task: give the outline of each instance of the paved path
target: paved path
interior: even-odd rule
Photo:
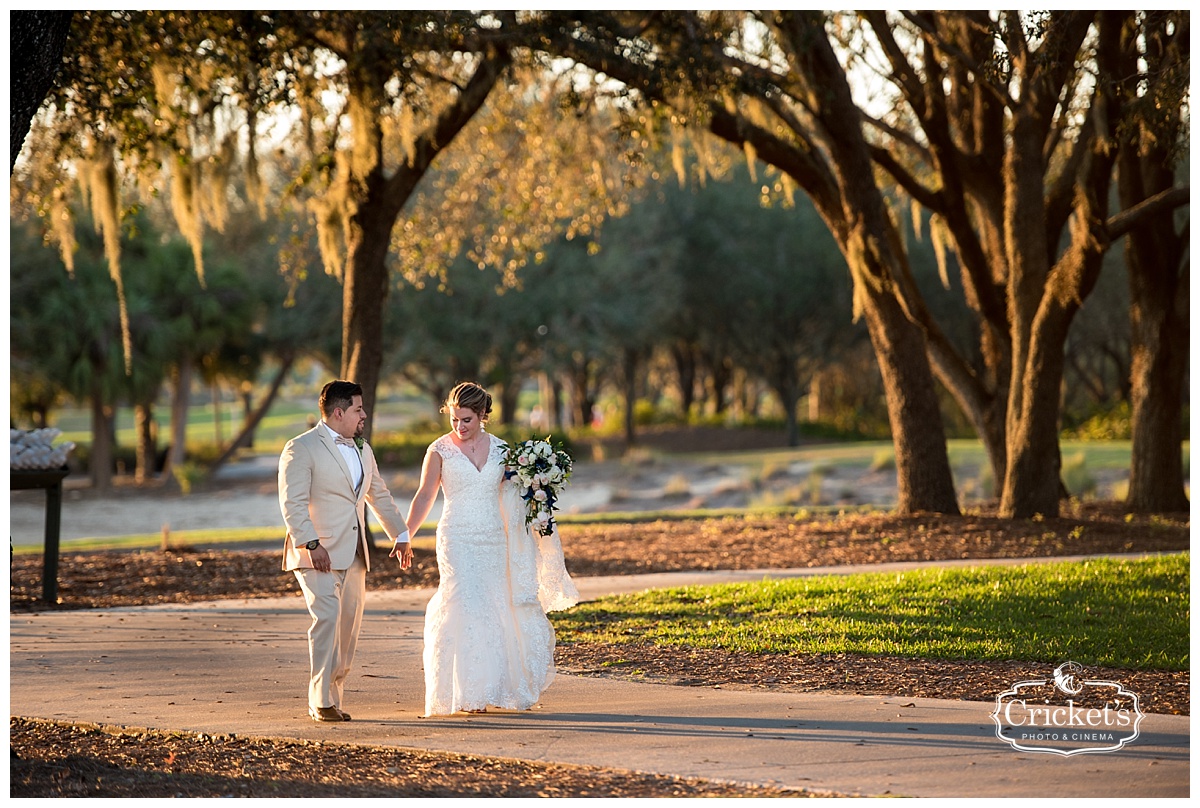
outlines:
[[[10,713],[14,715],[168,730],[337,741],[599,766],[853,794],[940,797],[1189,797],[1190,725],[1188,716],[1147,715],[1135,742],[1119,752],[1068,756],[1017,752],[998,739],[990,715],[993,703],[678,687],[560,674],[534,711],[424,719],[420,653],[423,611],[432,590],[371,592],[356,666],[344,705],[355,717],[348,724],[316,725],[306,717],[307,617],[300,597],[225,601],[173,606],[10,615]],[[591,578],[578,581],[585,598],[661,586],[828,572],[815,569]]]

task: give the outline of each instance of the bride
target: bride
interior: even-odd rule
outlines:
[[[431,509],[440,486],[444,496],[443,512],[436,529],[436,551],[440,583],[427,607],[424,630],[425,716],[448,715],[459,711],[484,712],[488,706],[517,710],[531,709],[554,677],[554,632],[545,612],[568,608],[578,602],[578,593],[565,568],[558,536],[535,536],[525,525],[523,500],[513,483],[504,481],[504,442],[483,429],[493,406],[491,396],[479,385],[467,381],[452,388],[441,411],[450,415],[451,431],[432,443],[425,454],[420,484],[410,506],[406,521],[410,537],[414,537]]]

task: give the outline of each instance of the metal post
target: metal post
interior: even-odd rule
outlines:
[[[43,600],[49,604],[57,604],[57,577],[58,573],[62,493],[62,480],[60,479],[47,488],[45,530],[44,549]]]

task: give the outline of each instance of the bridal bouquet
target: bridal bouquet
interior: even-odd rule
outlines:
[[[572,470],[572,459],[562,448],[561,443],[552,445],[549,436],[545,439],[530,439],[507,447],[501,462],[505,467],[505,479],[516,479],[527,507],[526,525],[531,526],[542,536],[551,535],[555,527],[553,512],[556,508],[555,504],[562,489],[566,485]]]

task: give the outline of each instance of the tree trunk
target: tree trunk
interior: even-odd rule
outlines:
[[[786,169],[807,192],[836,239],[854,279],[856,304],[865,318],[882,377],[894,444],[898,484],[898,512],[905,513],[924,511],[955,514],[959,512],[947,450],[942,419],[924,332],[910,319],[896,292],[903,275],[905,265],[895,250],[895,226],[875,179],[873,162],[862,129],[861,112],[855,105],[843,68],[824,31],[825,20],[819,11],[775,12],[771,24],[787,44],[794,69],[803,78],[812,114],[820,123],[831,154],[827,167],[813,166],[804,153],[779,154]],[[714,113],[714,124],[724,130],[730,125]]]
[[[537,428],[552,432],[559,428],[558,403],[556,398],[553,384],[549,375],[545,373],[540,373],[538,378],[539,394],[538,398],[542,413],[542,422]]]
[[[1127,251],[1131,296],[1130,308],[1132,343],[1131,393],[1132,405],[1132,458],[1126,508],[1133,513],[1186,512],[1189,508],[1181,457],[1182,429],[1182,410],[1186,397],[1185,380],[1188,374],[1190,327],[1190,272],[1181,241],[1168,215],[1150,219],[1130,233]]]
[[[363,405],[368,415],[363,436],[369,441],[373,428],[375,404],[382,365],[383,317],[388,290],[388,271],[386,263],[392,228],[396,219],[367,200],[355,216],[361,236],[351,248],[347,272],[343,282],[343,336],[341,377],[361,385],[363,392]]]
[[[710,392],[713,414],[720,416],[726,412],[728,405],[728,390],[733,378],[733,369],[726,357],[705,354],[705,363],[709,371]]]
[[[939,406],[923,334],[907,317],[893,290],[901,267],[890,246],[891,214],[875,181],[871,155],[863,131],[863,115],[854,102],[844,68],[826,34],[826,18],[819,10],[764,12],[761,18],[780,43],[780,55],[787,59],[789,89],[805,106],[804,118],[815,122],[812,135],[798,117],[785,117],[781,122],[792,129],[787,137],[778,137],[739,115],[724,90],[707,103],[707,126],[714,135],[742,147],[752,144],[758,158],[788,174],[810,197],[839,244],[854,277],[856,304],[865,317],[882,374],[896,449],[900,511],[958,512]],[[574,36],[559,44],[568,54],[669,104],[668,95],[656,82],[659,76],[611,52],[600,56]],[[715,392],[723,393],[719,363],[709,363]],[[723,410],[724,400],[717,398],[718,413]]]
[[[778,30],[791,41],[796,66],[804,75],[817,106],[814,113],[826,130],[832,152],[833,188],[810,177],[810,195],[837,240],[855,281],[855,295],[865,319],[881,372],[895,449],[899,513],[926,511],[955,514],[959,512],[947,450],[940,408],[923,332],[910,320],[896,293],[897,281],[903,276],[903,263],[894,251],[894,226],[874,176],[874,168],[861,127],[861,114],[854,103],[843,68],[824,33],[824,17],[812,11],[778,17]]]
[[[516,414],[521,385],[515,377],[510,376],[509,380],[497,386],[496,396],[500,411],[500,423],[509,426],[516,424]]]
[[[633,446],[636,442],[636,410],[637,392],[636,387],[639,356],[637,351],[628,348],[623,351],[621,368],[622,376],[622,391],[624,399],[624,440],[627,447]]]
[[[1090,216],[1092,209],[1086,205],[1076,211],[1072,246],[1060,260],[1038,293],[1031,285],[1027,292],[1036,295],[1039,302],[1026,333],[1014,330],[1014,375],[1008,411],[1008,466],[1001,497],[1000,515],[1011,518],[1054,517],[1059,515],[1059,503],[1064,491],[1061,479],[1061,456],[1059,443],[1061,390],[1065,360],[1065,343],[1071,320],[1095,285],[1107,245],[1095,233],[1097,222]]]
[[[252,385],[248,382],[243,382],[242,388],[240,392],[243,406],[243,425],[241,431],[231,444],[231,448],[235,449],[240,448],[252,449],[254,441],[254,431],[250,426],[253,412]]]
[[[1186,381],[1189,368],[1190,304],[1189,230],[1178,231],[1174,215],[1159,214],[1144,218],[1128,232],[1126,255],[1130,287],[1131,348],[1130,397],[1132,404],[1132,458],[1126,508],[1135,513],[1185,512],[1189,510],[1181,453],[1183,407],[1187,399]],[[1173,148],[1185,118],[1168,114],[1159,119],[1160,131],[1137,130],[1136,136],[1123,143],[1119,155],[1118,186],[1122,208],[1128,211],[1149,198],[1173,188],[1175,180]],[[1124,51],[1126,73],[1135,71],[1143,47],[1151,76],[1170,76],[1165,68],[1191,52],[1188,27],[1171,31],[1170,16],[1162,15],[1148,21],[1141,49],[1130,38]]]
[[[1181,409],[1185,398],[1184,380],[1189,369],[1188,272],[1186,268],[1177,280],[1179,292],[1171,299],[1134,303],[1135,331],[1132,378],[1132,461],[1126,508],[1133,513],[1187,512],[1189,508],[1181,453],[1182,435]]]
[[[788,447],[795,447],[799,445],[798,409],[800,396],[798,392],[788,387],[777,387],[775,391],[785,412],[786,438]]]
[[[563,385],[557,376],[551,379],[550,386],[551,394],[550,399],[556,421],[559,427],[564,433],[572,427],[570,413],[565,409],[564,404]]]
[[[762,399],[762,392],[761,385],[757,382],[752,382],[746,386],[747,397],[745,403],[745,414],[748,419],[756,419],[759,417]],[[801,394],[797,392],[797,402]]]
[[[750,378],[748,373],[743,368],[739,368],[735,374],[733,385],[733,399],[736,417],[740,420],[744,421],[757,416],[757,404],[758,390]]]
[[[171,412],[171,439],[163,475],[171,474],[175,468],[182,467],[186,459],[186,440],[193,364],[191,356],[184,355],[175,368],[174,377],[174,391]]]
[[[870,290],[865,283],[862,292],[866,321],[881,373],[893,437],[898,489],[897,510],[902,514],[926,511],[951,514],[959,513],[946,446],[943,422],[923,334],[905,315],[894,295],[890,291]]]
[[[994,490],[998,491],[1007,474],[1007,466],[1008,462],[1007,449],[1005,398],[997,397],[988,401],[983,411],[975,416],[972,421],[983,446],[991,468]]]
[[[154,476],[157,449],[154,437],[153,420],[153,404],[149,402],[143,402],[135,405],[135,428],[137,444],[136,453],[135,482],[140,485]]]
[[[677,373],[682,412],[685,418],[690,416],[692,407],[695,401],[696,367],[696,353],[693,346],[679,341],[670,349]]]
[[[97,389],[91,396],[92,445],[89,460],[89,473],[94,490],[102,493],[110,491],[112,487],[113,475],[114,453],[115,448],[113,439],[115,414],[112,407],[106,403]]]
[[[1062,378],[1064,329],[1056,328],[1031,338],[1023,375],[1013,382],[1022,392],[1015,398],[1010,413],[1008,435],[1009,461],[1001,496],[1000,515],[1011,518],[1054,517],[1059,515],[1061,458],[1058,440],[1059,426],[1059,400]]]
[[[571,385],[573,402],[576,416],[580,424],[588,426],[592,425],[594,420],[593,411],[596,401],[593,389],[590,369],[591,361],[587,356],[581,356],[573,361],[569,369],[569,378]]]
[[[211,385],[210,389],[213,409],[214,429],[214,440],[217,446],[223,445],[223,431],[222,416],[221,397],[219,385],[214,381]]]
[[[909,318],[893,291],[901,268],[889,241],[894,227],[889,209],[875,181],[874,167],[863,129],[863,113],[855,104],[843,66],[826,33],[826,17],[818,10],[764,12],[760,18],[779,40],[779,55],[787,60],[787,93],[795,96],[804,108],[803,119],[816,123],[810,133],[799,116],[782,116],[781,123],[792,130],[782,138],[738,114],[736,99],[724,89],[708,100],[706,125],[713,134],[741,147],[752,145],[759,159],[788,174],[810,197],[836,239],[854,278],[856,306],[865,315],[883,379],[895,445],[899,486],[898,509],[903,513],[922,511],[958,513],[939,406],[923,334]],[[601,55],[580,37],[571,36],[557,44],[572,56],[664,103],[671,103],[656,74],[621,57],[622,45]],[[723,392],[721,362],[709,363],[715,392]],[[723,411],[724,400],[717,398],[718,413]]]

